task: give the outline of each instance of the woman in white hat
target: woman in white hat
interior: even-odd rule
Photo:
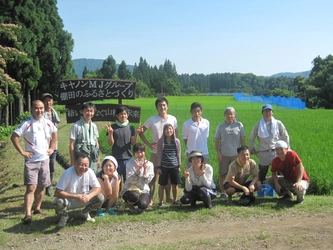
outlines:
[[[112,207],[116,202],[118,198],[119,188],[119,182],[121,181],[117,172],[117,170],[118,164],[116,159],[112,156],[107,156],[103,159],[102,164],[102,170],[96,174],[98,180],[101,186],[101,193],[105,196],[105,200],[101,208],[97,210],[96,215],[97,216],[104,216],[104,212],[102,208],[107,208],[105,209],[106,212],[111,215],[117,215],[117,212],[113,211]]]
[[[182,204],[191,204],[191,206],[195,206],[197,201],[202,201],[207,208],[212,209],[212,199],[216,198],[215,184],[213,180],[213,170],[212,166],[204,162],[204,157],[201,151],[194,150],[190,152],[188,159],[189,162],[191,162],[191,166],[189,169],[185,169],[185,190],[183,195],[180,200]]]

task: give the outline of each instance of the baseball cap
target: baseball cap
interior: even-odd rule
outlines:
[[[53,98],[52,94],[48,93],[44,93],[42,96],[42,100],[47,97],[50,97],[52,100]]]
[[[266,104],[262,106],[262,111],[269,109],[273,111],[273,107],[269,104]]]
[[[275,143],[275,148],[288,148],[288,146],[286,142],[282,140],[280,140]]]

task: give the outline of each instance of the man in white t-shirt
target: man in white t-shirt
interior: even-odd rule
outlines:
[[[89,167],[90,163],[87,154],[81,153],[75,155],[75,162],[73,166],[65,170],[60,179],[56,187],[55,196],[56,197],[53,202],[54,208],[57,214],[62,216],[57,226],[61,227],[65,226],[69,217],[66,210],[85,207],[81,211],[80,215],[85,221],[94,222],[96,221],[92,218],[91,218],[89,213],[91,210],[100,208],[104,200],[104,197],[101,193],[101,187],[93,170]]]
[[[182,130],[182,136],[185,144],[187,148],[186,151],[186,155],[187,159],[191,151],[197,150],[201,151],[204,157],[204,162],[209,163],[208,140],[210,122],[206,119],[202,118],[202,106],[199,102],[195,102],[191,104],[190,110],[192,118],[184,122]],[[187,167],[191,167],[191,163],[187,160]]]
[[[140,137],[147,146],[152,149],[152,152],[150,160],[154,165],[154,177],[151,181],[149,185],[150,191],[150,201],[149,205],[151,206],[153,203],[153,199],[155,188],[157,165],[157,142],[163,134],[163,128],[165,124],[171,124],[175,130],[176,138],[178,135],[178,129],[177,120],[174,116],[167,114],[168,106],[168,100],[164,97],[158,97],[155,102],[155,106],[158,112],[158,114],[154,116],[149,117],[145,122],[143,126],[143,131],[140,135]],[[149,142],[144,134],[147,129],[150,129],[152,137],[152,142]],[[170,184],[166,189],[166,201],[172,201],[170,194]]]
[[[33,214],[39,214],[46,215],[41,209],[41,206],[44,195],[44,188],[50,186],[49,158],[53,153],[56,147],[57,135],[57,129],[51,121],[43,117],[44,111],[44,104],[39,100],[35,100],[32,104],[31,110],[32,116],[21,123],[14,131],[11,137],[11,141],[16,149],[25,159],[24,176],[24,183],[26,186],[26,190],[24,198],[25,214],[23,221],[24,224],[29,224],[32,220],[31,210],[35,197],[35,206]],[[19,139],[23,135],[25,144],[25,150],[22,149]]]

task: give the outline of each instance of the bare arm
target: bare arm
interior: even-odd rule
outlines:
[[[24,157],[28,159],[32,158],[33,154],[32,152],[27,152],[23,150],[20,144],[19,139],[19,135],[14,132],[11,137],[11,140],[14,146],[19,153]]]
[[[74,149],[75,141],[77,140],[71,139],[70,138],[69,148],[69,152],[70,156],[71,166],[74,166],[74,160],[75,162],[74,153]]]
[[[131,137],[131,145],[133,145],[137,143],[138,136],[142,133],[143,133],[144,129],[143,131],[143,126],[139,125],[138,129],[136,130],[135,135]]]
[[[218,161],[221,162],[222,162],[222,155],[220,151],[220,141],[219,139],[215,139],[215,147],[218,158]]]
[[[106,124],[106,126],[105,124],[108,135],[108,143],[110,147],[111,145],[111,148],[114,144],[113,130],[111,126],[111,124]]]
[[[153,148],[153,144],[149,142],[145,136],[145,134],[144,134],[147,129],[144,125],[143,128],[142,134],[141,132],[139,135],[142,140],[149,148]]]
[[[240,183],[236,182],[234,176],[227,176],[227,179],[230,185],[236,188],[241,189],[242,189],[245,194],[248,195],[250,193],[248,188],[239,184]]]

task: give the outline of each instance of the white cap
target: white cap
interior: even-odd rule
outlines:
[[[275,148],[288,148],[288,146],[286,142],[282,140],[280,140],[275,143]]]
[[[102,163],[102,165],[105,160],[109,160],[112,161],[116,168],[117,169],[118,168],[118,164],[116,159],[112,156],[107,156],[103,159]]]

